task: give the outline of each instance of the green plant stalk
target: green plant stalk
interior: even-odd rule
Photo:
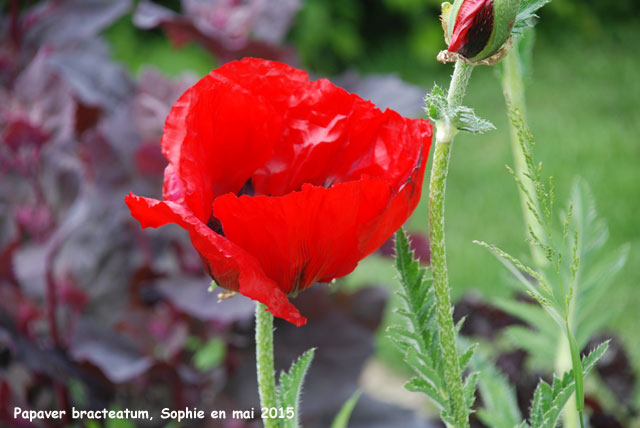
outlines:
[[[520,112],[526,122],[526,110],[523,74],[519,49],[517,44],[510,50],[503,62],[502,87],[507,102]],[[517,130],[510,121],[510,136],[514,161],[514,171],[538,206],[534,183],[526,175],[526,160],[520,144]],[[530,229],[544,242],[545,234],[542,227],[527,207],[527,197],[518,186],[525,225],[525,234],[528,238]],[[545,266],[548,262],[541,248],[530,242],[530,249],[533,260],[536,266]]]
[[[584,428],[583,416],[584,402],[584,385],[583,372],[579,349],[575,339],[570,329],[568,321],[567,320],[566,327],[567,337],[569,342],[572,365],[575,383],[575,392],[576,408],[579,421],[581,428]]]
[[[274,366],[273,347],[273,316],[262,303],[256,303],[256,356],[258,387],[260,397],[261,407],[265,408],[277,408],[277,399]],[[263,421],[265,428],[278,428],[277,420],[268,418]]]
[[[464,399],[462,377],[458,354],[456,348],[456,334],[452,316],[453,309],[451,303],[446,256],[444,215],[446,182],[451,153],[451,146],[455,135],[458,131],[449,118],[445,118],[436,122],[436,140],[431,173],[429,195],[429,229],[431,253],[431,264],[433,273],[439,333],[444,362],[444,372],[451,408],[451,412],[457,428],[465,428],[469,426],[467,407]],[[456,107],[460,105],[464,96],[473,67],[458,59],[455,65],[454,73],[451,81],[447,100],[449,107]]]

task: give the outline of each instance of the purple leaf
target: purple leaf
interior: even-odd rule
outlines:
[[[144,69],[138,79],[138,84],[133,103],[133,121],[141,136],[144,141],[157,142],[159,147],[165,121],[172,106],[187,89],[197,82],[197,76],[191,73],[185,73],[176,79],[172,80],[152,69]]]
[[[70,89],[59,77],[56,69],[50,65],[51,51],[42,48],[18,77],[11,92],[0,91],[0,124],[6,121],[7,126],[13,122],[22,121],[37,129],[39,133],[50,136],[53,143],[66,141],[72,138],[74,129],[74,119],[76,108]]]
[[[404,116],[411,117],[416,117],[423,116],[425,107],[424,98],[426,90],[418,86],[407,83],[395,74],[376,74],[361,76],[352,71],[344,74],[335,79],[335,83],[349,91],[360,95],[363,99],[370,100],[378,107],[383,110],[389,108]]]
[[[151,29],[176,18],[179,15],[169,9],[147,0],[143,0],[136,6],[133,16],[133,24],[142,29]]]
[[[203,321],[215,321],[223,323],[230,323],[251,318],[255,309],[254,302],[243,296],[239,295],[218,303],[218,290],[208,291],[210,280],[204,277],[197,278],[189,277],[179,277],[156,281],[156,286],[161,294],[181,311]]]
[[[143,355],[135,344],[104,325],[98,324],[89,319],[84,318],[80,320],[78,327],[71,342],[69,353],[74,360],[82,362],[88,362],[99,368],[109,380],[115,383],[121,383],[131,380],[147,371],[153,364],[152,358]]]
[[[64,1],[49,1],[38,5],[30,12],[31,16],[38,17],[26,37],[26,42],[39,47],[44,44],[52,44],[56,46],[61,46],[70,42],[81,41],[94,37],[130,10],[131,6],[131,0],[68,0]]]
[[[52,54],[49,61],[59,71],[60,75],[71,88],[80,101],[84,104],[101,107],[109,111],[113,110],[121,103],[129,97],[133,90],[133,84],[124,68],[114,63],[109,59],[106,46],[101,41],[91,40],[72,50],[59,51]]]

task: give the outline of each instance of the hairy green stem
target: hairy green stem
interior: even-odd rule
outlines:
[[[277,408],[277,403],[273,351],[273,315],[266,308],[266,306],[260,303],[256,303],[256,358],[258,385],[261,407],[265,408]],[[263,422],[265,428],[277,428],[277,420],[267,418]]]
[[[431,254],[431,263],[433,272],[439,333],[444,362],[444,372],[451,408],[451,412],[457,428],[465,428],[469,426],[468,411],[464,398],[462,376],[456,345],[456,334],[452,316],[453,309],[451,303],[446,256],[444,215],[446,182],[451,153],[451,146],[457,130],[449,117],[436,123],[437,129],[435,147],[430,181],[429,198],[429,227]],[[448,94],[448,101],[449,107],[456,107],[461,104],[473,67],[459,60],[456,63]]]
[[[521,61],[519,50],[517,44],[521,42],[519,38],[503,62],[502,86],[507,102],[511,104],[512,108],[517,109],[525,120],[526,116],[525,94]],[[514,171],[538,206],[534,184],[526,175],[527,167],[517,130],[510,121],[510,131],[512,148],[514,160]],[[525,234],[528,238],[530,229],[540,239],[544,241],[545,235],[543,228],[536,219],[534,214],[527,208],[527,197],[519,187],[521,206],[525,223]],[[548,262],[542,250],[535,243],[531,242],[530,249],[533,260],[537,266],[545,266]]]

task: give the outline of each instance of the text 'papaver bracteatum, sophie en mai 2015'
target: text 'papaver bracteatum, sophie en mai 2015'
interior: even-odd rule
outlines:
[[[281,63],[247,57],[214,70],[183,94],[173,107],[166,121],[162,141],[162,150],[169,163],[164,173],[163,201],[129,194],[125,200],[133,216],[146,228],[174,223],[187,230],[209,273],[219,285],[265,304],[273,314],[300,326],[307,322],[288,298],[318,282],[327,282],[352,272],[359,261],[380,247],[409,217],[419,202],[425,166],[431,144],[432,126],[427,120],[405,118],[391,110],[381,111],[370,102],[335,86],[325,79],[310,81],[305,72]]]

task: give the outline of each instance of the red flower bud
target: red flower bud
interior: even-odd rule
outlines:
[[[520,5],[520,0],[456,0],[453,5],[446,3],[442,4],[443,12],[442,19],[449,52],[456,53],[472,62],[482,61],[499,53],[511,35],[511,31]]]
[[[472,58],[478,54],[487,45],[493,29],[494,17],[493,0],[466,0],[462,4],[456,18],[448,51],[458,53],[467,58]]]

